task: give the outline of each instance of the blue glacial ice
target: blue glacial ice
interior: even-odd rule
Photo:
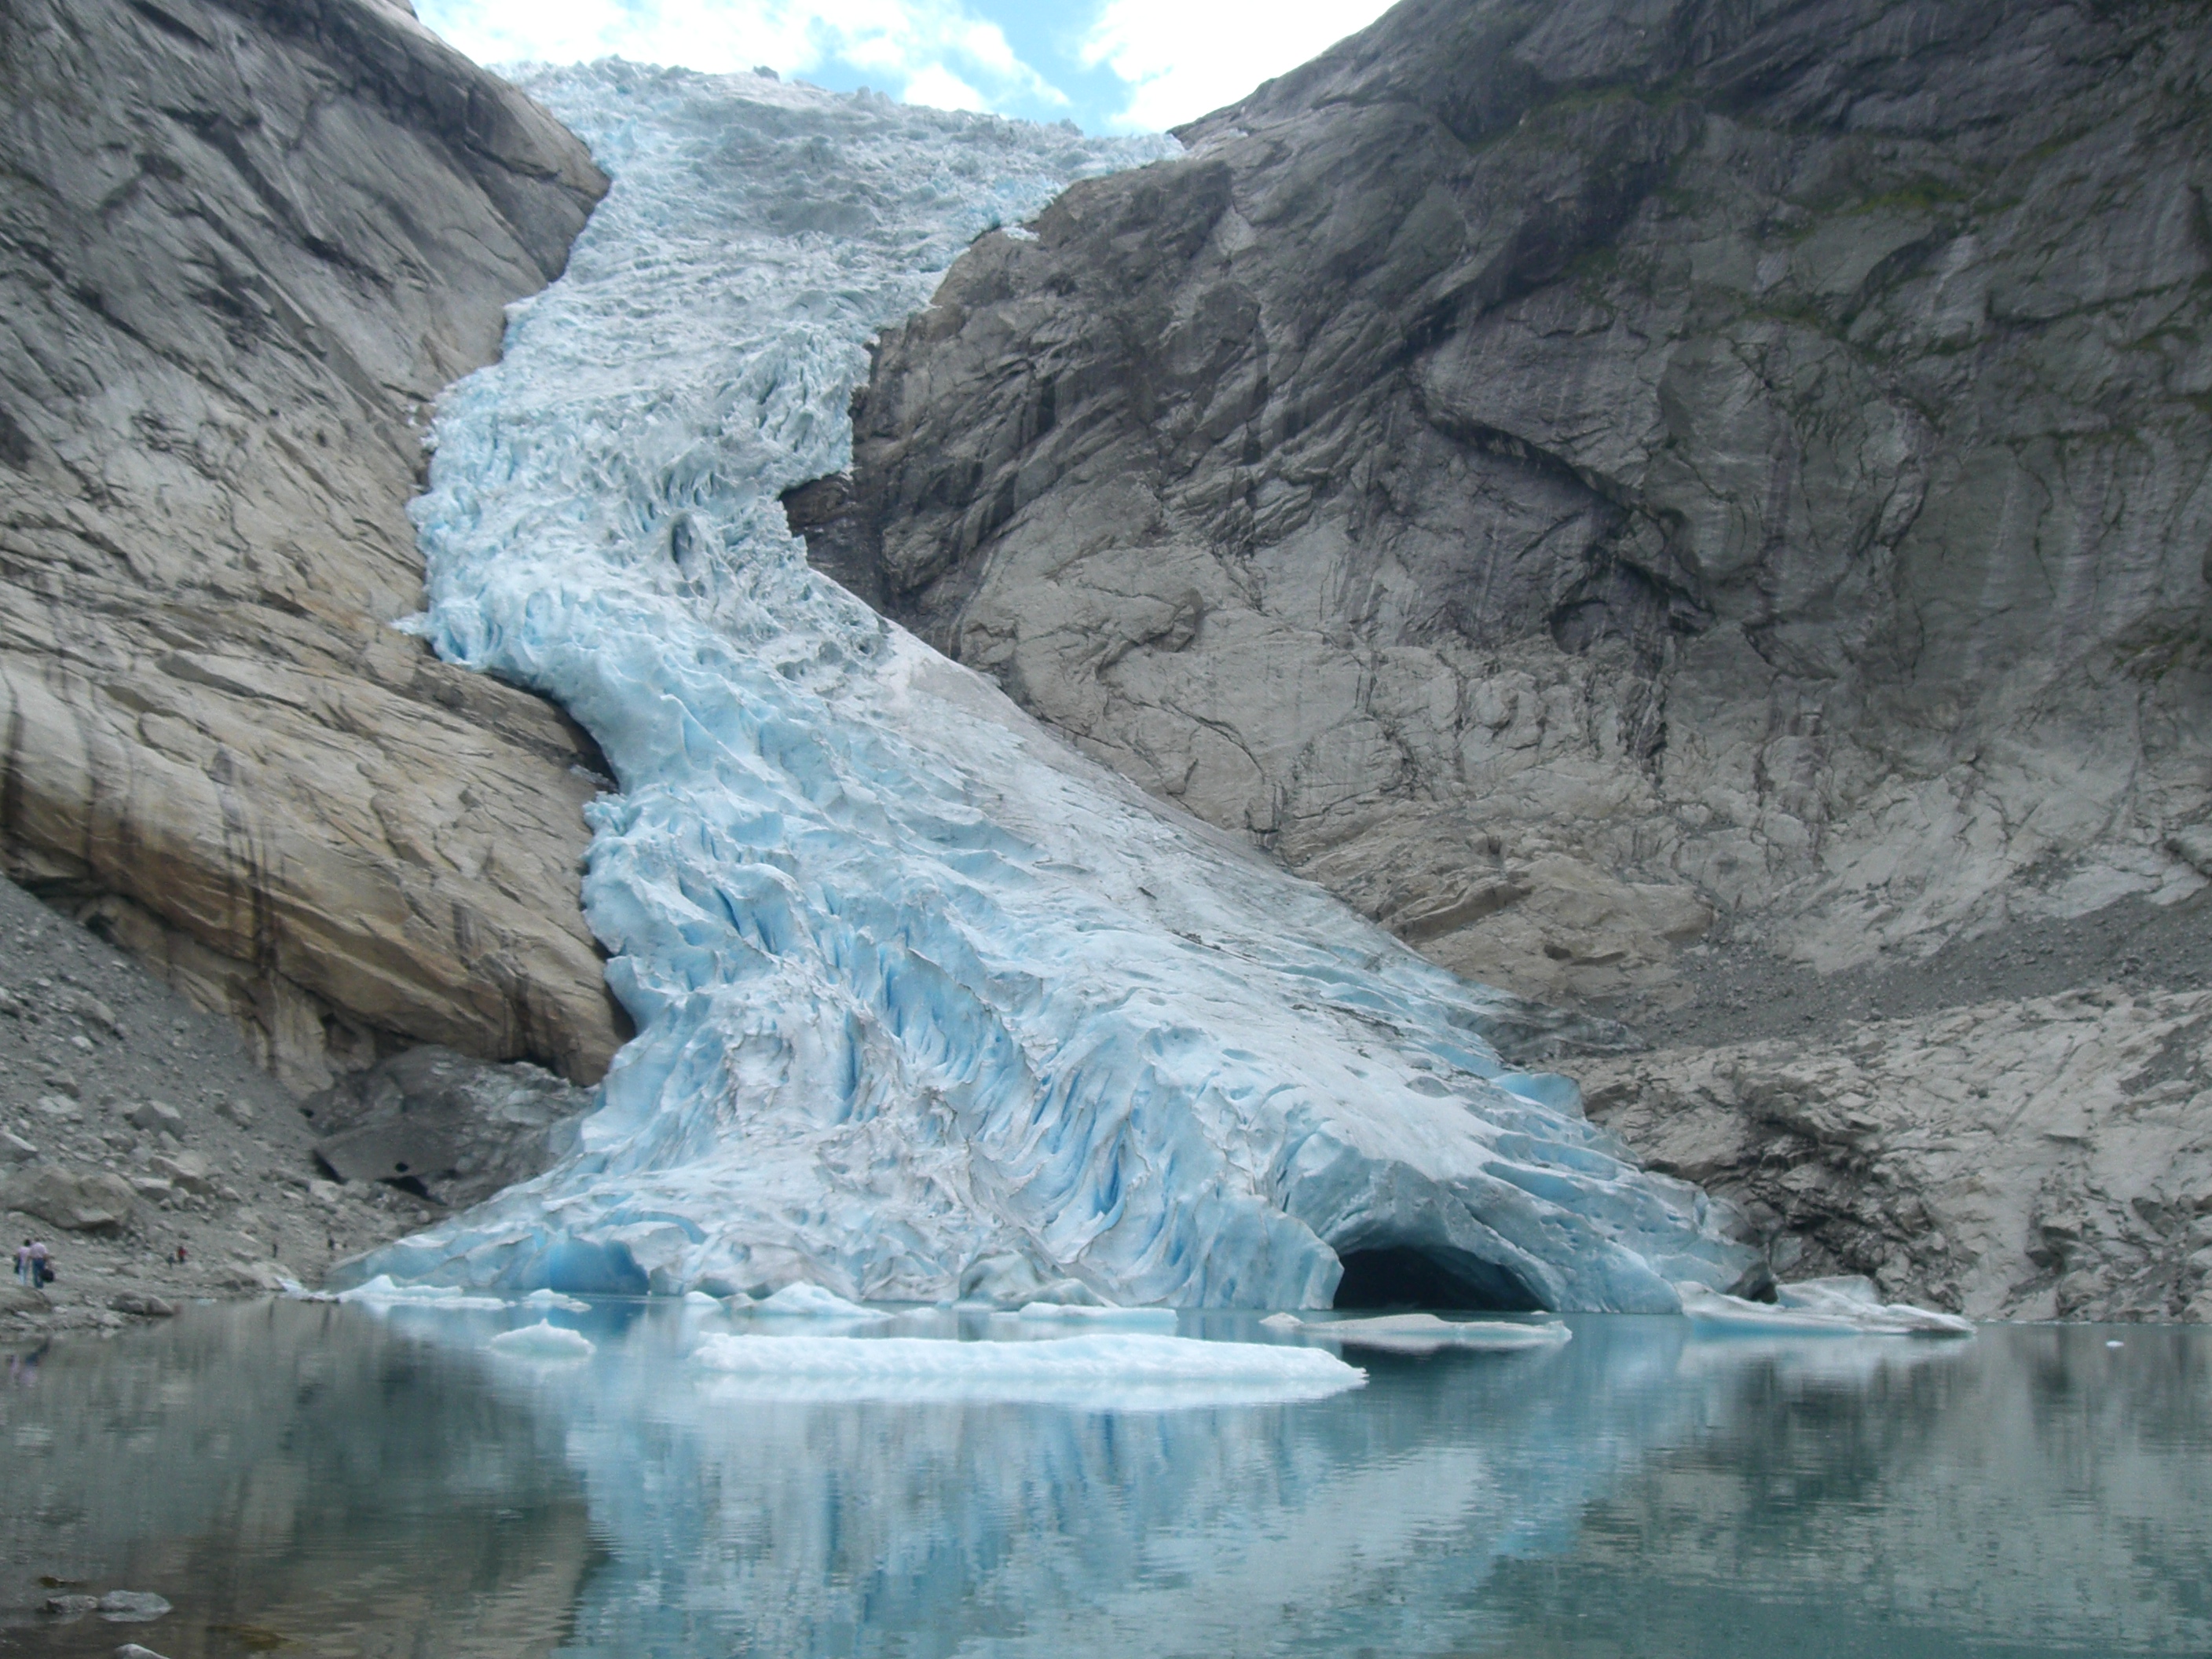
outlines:
[[[447,659],[549,694],[599,739],[620,787],[595,804],[583,902],[639,1036],[619,1054],[576,1152],[547,1174],[355,1265],[349,1274],[505,1291],[760,1293],[797,1282],[871,1299],[1327,1307],[1349,1252],[1412,1249],[1507,1305],[1673,1312],[1675,1281],[1732,1285],[1751,1261],[1694,1188],[1648,1173],[1583,1115],[1571,1085],[1512,1073],[1481,1035],[1504,1000],[1429,965],[1330,898],[1093,765],[1005,699],[811,570],[781,517],[779,492],[849,463],[848,405],[872,331],[925,305],[942,270],[973,237],[1034,214],[1072,178],[1156,158],[1168,140],[1116,141],[780,84],[610,64],[531,74],[526,84],[582,136],[615,181],[556,285],[512,308],[503,360],[450,391],[437,417],[430,488],[416,506],[429,599],[412,626]]]

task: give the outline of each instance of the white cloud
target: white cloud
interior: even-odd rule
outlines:
[[[1125,130],[1159,130],[1176,125],[1240,99],[1265,81],[1299,65],[1381,15],[1393,0],[1107,0],[1080,48],[1087,65],[1103,64],[1130,87],[1130,100],[1112,124]]]
[[[908,78],[902,96],[904,102],[940,109],[984,112],[990,106],[981,93],[939,64],[931,64]]]
[[[580,62],[610,55],[720,72],[762,66],[799,76],[841,62],[908,101],[966,110],[1000,107],[1015,100],[1063,107],[1066,97],[1015,53],[1000,27],[970,13],[962,0],[416,0],[422,21],[479,62]]]

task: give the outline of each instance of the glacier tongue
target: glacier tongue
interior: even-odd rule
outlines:
[[[504,357],[443,400],[429,490],[416,506],[429,604],[412,626],[448,659],[548,693],[600,741],[621,787],[595,805],[584,903],[640,1035],[619,1055],[577,1153],[544,1176],[355,1265],[349,1275],[517,1291],[759,1291],[798,1281],[881,1300],[996,1293],[1018,1302],[1071,1278],[1110,1303],[1327,1306],[1346,1252],[1413,1250],[1486,1296],[1560,1309],[1674,1310],[1673,1280],[1731,1284],[1749,1262],[1693,1188],[1640,1171],[1558,1081],[1510,1076],[1480,1034],[1492,998],[1424,962],[1324,895],[1133,790],[811,569],[783,521],[778,492],[848,462],[847,406],[874,328],[927,304],[937,274],[974,234],[1036,212],[1072,177],[1151,158],[1159,148],[793,87],[611,63],[533,74],[527,88],[582,135],[615,181],[556,284],[512,310]]]

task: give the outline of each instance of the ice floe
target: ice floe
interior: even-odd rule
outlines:
[[[488,1346],[495,1351],[509,1356],[543,1359],[576,1359],[588,1358],[596,1351],[596,1345],[579,1332],[544,1322],[512,1329],[492,1338]]]
[[[751,1304],[747,1311],[755,1316],[869,1322],[886,1320],[890,1316],[859,1304],[811,1283],[793,1283]]]
[[[1022,1321],[1040,1323],[1071,1323],[1111,1326],[1173,1333],[1177,1326],[1177,1316],[1172,1309],[1132,1308],[1032,1301],[1018,1310]]]
[[[1098,1332],[1039,1341],[969,1341],[912,1337],[871,1338],[751,1334],[709,1336],[694,1352],[696,1364],[777,1398],[1028,1401],[1127,1409],[1317,1399],[1364,1384],[1364,1372],[1321,1350],[1282,1345],[1212,1341],[1139,1333]]]
[[[1974,1330],[1972,1322],[1954,1315],[1902,1304],[1884,1304],[1872,1282],[1862,1277],[1846,1276],[1808,1280],[1779,1287],[1775,1304],[1761,1304],[1715,1291],[1702,1285],[1687,1283],[1677,1285],[1684,1312],[1696,1327],[1708,1331],[1761,1334],[1972,1336]]]
[[[1293,1329],[1308,1336],[1352,1347],[1407,1354],[1430,1354],[1445,1350],[1501,1352],[1558,1348],[1571,1340],[1572,1333],[1565,1324],[1556,1321],[1528,1323],[1474,1320],[1447,1321],[1431,1314],[1418,1312],[1341,1320],[1301,1320],[1293,1316],[1274,1316],[1261,1322],[1279,1329]]]
[[[529,1293],[520,1299],[522,1305],[532,1308],[550,1308],[574,1312],[588,1311],[591,1305],[588,1302],[548,1289],[542,1288]]]
[[[455,1287],[423,1284],[399,1284],[387,1274],[379,1274],[364,1283],[337,1293],[337,1301],[377,1307],[419,1307],[453,1310],[503,1310],[508,1304],[505,1297],[473,1294]]]

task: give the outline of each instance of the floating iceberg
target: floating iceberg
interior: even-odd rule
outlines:
[[[1097,1333],[1042,1341],[965,1341],[934,1339],[742,1335],[714,1335],[702,1341],[693,1358],[702,1367],[744,1381],[750,1392],[781,1398],[923,1400],[1059,1403],[1097,1408],[1136,1408],[1318,1399],[1364,1384],[1364,1372],[1318,1350],[1274,1345],[1213,1341],[1134,1333]]]
[[[611,63],[538,74],[526,84],[585,137],[614,181],[556,284],[513,309],[503,361],[458,385],[441,405],[430,490],[416,505],[429,608],[409,623],[447,659],[545,692],[590,729],[620,781],[593,806],[585,907],[639,1036],[619,1054],[577,1152],[545,1175],[349,1270],[514,1291],[756,1293],[801,1280],[879,1301],[950,1300],[979,1261],[1018,1260],[1012,1305],[1066,1282],[1120,1304],[1327,1307],[1347,1257],[1419,1261],[1469,1306],[1674,1311],[1675,1279],[1733,1285],[1753,1261],[1692,1187],[1648,1173],[1583,1114],[1571,1084],[1512,1072],[1481,1035],[1507,1000],[1434,968],[1322,893],[1118,780],[806,566],[777,495],[849,462],[848,408],[873,329],[927,304],[938,274],[972,237],[1036,213],[1069,179],[1159,155],[1160,148],[788,86]]]
[[[1501,1352],[1554,1348],[1571,1340],[1572,1332],[1561,1322],[1516,1323],[1495,1321],[1445,1321],[1425,1312],[1335,1321],[1300,1321],[1291,1316],[1285,1324],[1273,1316],[1263,1323],[1352,1347],[1421,1356],[1446,1350]]]
[[[890,1316],[850,1301],[813,1284],[796,1281],[752,1305],[749,1310],[753,1315],[878,1322]]]
[[[509,1330],[492,1338],[488,1345],[492,1350],[511,1357],[559,1360],[586,1358],[596,1352],[596,1345],[576,1331],[544,1322]]]
[[[1975,1331],[1972,1322],[1957,1316],[1902,1304],[1883,1304],[1873,1283],[1863,1277],[1847,1276],[1808,1280],[1779,1287],[1776,1304],[1765,1304],[1714,1291],[1701,1284],[1678,1285],[1683,1311],[1695,1325],[1713,1331],[1770,1335],[1900,1335],[1972,1336]]]
[[[522,1304],[530,1307],[556,1308],[572,1312],[588,1311],[591,1304],[585,1301],[542,1287],[520,1298]]]
[[[363,1283],[337,1293],[336,1301],[377,1307],[412,1306],[455,1311],[504,1310],[508,1304],[502,1297],[474,1295],[453,1286],[427,1284],[398,1284],[387,1274],[378,1274]]]
[[[1126,1328],[1142,1328],[1172,1333],[1177,1326],[1177,1316],[1171,1308],[1132,1308],[1041,1302],[1025,1304],[1018,1313],[1022,1321],[1034,1322],[1069,1322],[1111,1325]]]

